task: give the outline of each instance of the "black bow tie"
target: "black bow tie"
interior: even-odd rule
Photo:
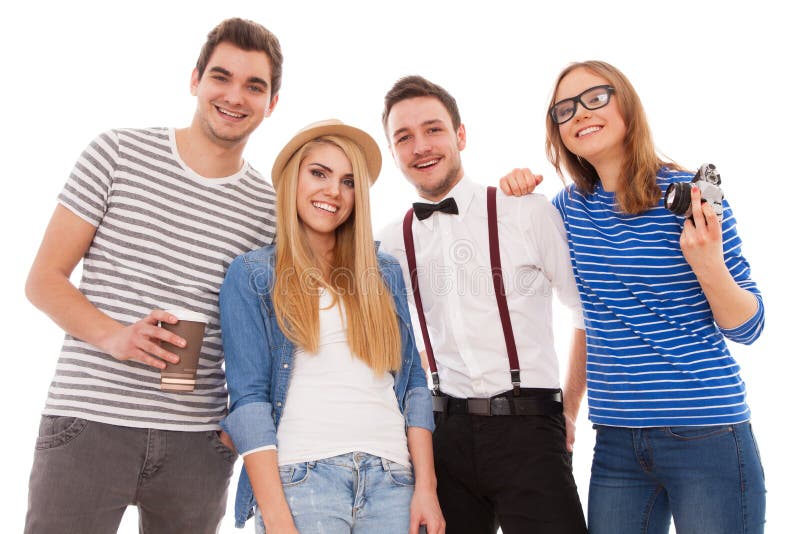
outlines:
[[[429,218],[435,211],[439,211],[450,214],[459,214],[458,207],[454,198],[449,197],[438,203],[434,204],[419,202],[413,204],[413,209],[416,216],[419,220],[423,220]]]

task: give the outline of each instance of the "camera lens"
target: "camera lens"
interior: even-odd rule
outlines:
[[[678,215],[685,215],[688,211],[691,205],[691,184],[687,183],[672,183],[667,189],[664,198],[664,205],[667,210]]]

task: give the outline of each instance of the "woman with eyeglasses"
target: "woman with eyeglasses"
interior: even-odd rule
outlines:
[[[236,522],[239,527],[256,511],[256,532],[275,534],[352,533],[416,534],[421,524],[432,534],[444,533],[444,521],[438,504],[432,452],[432,403],[412,333],[402,274],[396,258],[377,252],[371,229],[369,189],[381,170],[380,148],[366,132],[332,119],[310,125],[294,136],[277,156],[271,176],[276,190],[277,243],[238,257],[228,269],[220,294],[221,324],[231,411],[222,423],[245,460],[236,499]]]
[[[587,340],[586,382],[566,391],[576,412],[587,381],[589,416],[597,431],[587,511],[591,534],[667,534],[671,517],[679,534],[763,533],[765,517],[764,475],[753,434],[739,367],[729,352],[725,339],[749,345],[760,335],[765,321],[762,300],[743,254],[735,219],[726,201],[721,222],[709,203],[702,203],[698,187],[692,186],[690,217],[672,214],[663,205],[664,193],[670,184],[691,182],[694,174],[660,158],[655,150],[642,104],[628,79],[617,68],[598,60],[569,65],[558,76],[547,118],[546,154],[562,178],[567,174],[573,181],[553,199],[566,225],[574,270],[583,305]]]

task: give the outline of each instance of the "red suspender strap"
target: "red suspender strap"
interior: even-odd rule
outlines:
[[[432,348],[422,305],[417,272],[416,259],[412,230],[413,209],[409,209],[404,219],[403,226],[403,234],[407,261],[408,265],[412,291],[414,296],[414,300],[425,346],[426,354],[434,388],[434,394],[439,394],[439,380],[438,373]]]
[[[500,257],[497,217],[496,196],[496,187],[487,187],[487,202],[489,234],[490,259],[494,289],[501,321],[509,362],[514,395],[519,395],[520,385],[520,369],[515,341],[513,333],[504,285]]]

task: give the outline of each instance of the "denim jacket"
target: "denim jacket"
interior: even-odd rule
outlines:
[[[237,450],[245,452],[261,447],[276,444],[276,435],[285,404],[293,362],[294,346],[285,336],[278,326],[271,293],[274,282],[275,246],[268,246],[237,257],[228,269],[220,294],[220,307],[223,345],[230,402],[230,412],[220,425],[232,438]],[[379,269],[386,285],[392,293],[402,340],[402,362],[400,370],[394,373],[394,389],[400,410],[404,415],[406,427],[414,426],[433,430],[432,404],[425,376],[414,341],[402,274],[398,261],[392,256],[378,252]],[[255,499],[248,475],[243,467],[239,479],[235,505],[235,525],[241,529],[254,512]]]

